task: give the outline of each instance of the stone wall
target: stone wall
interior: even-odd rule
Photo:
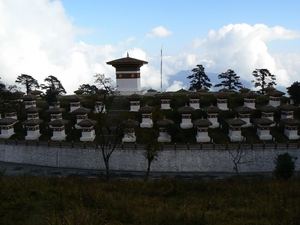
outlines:
[[[210,150],[206,149],[202,150],[164,150],[160,152],[157,160],[152,163],[151,171],[172,172],[234,172],[233,167],[233,157],[242,155],[239,172],[269,172],[274,170],[274,160],[277,155],[287,152],[300,159],[300,150],[296,148],[264,149],[253,149],[231,150]],[[39,165],[57,167],[73,168],[92,169],[97,169],[104,170],[105,168],[100,149],[66,148],[39,146],[5,145],[0,145],[0,161]],[[146,171],[146,163],[143,150],[118,149],[113,152],[110,161],[111,170],[134,171]],[[300,170],[300,160],[296,160],[296,170]]]

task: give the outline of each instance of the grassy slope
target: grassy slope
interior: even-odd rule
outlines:
[[[192,224],[230,224],[234,225],[241,224],[300,224],[300,219],[300,179],[285,181],[279,181],[267,179],[251,179],[201,180],[182,180],[164,179],[145,182],[138,180],[114,180],[107,182],[96,179],[74,178],[50,178],[26,176],[12,177],[0,176],[0,224],[12,225],[21,224],[99,224],[160,224],[164,225],[173,224],[187,225]]]

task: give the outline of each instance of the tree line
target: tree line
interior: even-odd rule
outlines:
[[[37,88],[40,88],[46,92],[42,94],[42,98],[46,100],[50,105],[57,101],[58,97],[67,93],[61,83],[54,75],[50,75],[43,80],[47,83],[39,85],[38,81],[30,75],[24,74],[20,74],[14,82],[23,86],[24,86],[27,95]],[[190,71],[193,73],[186,78],[190,80],[190,84],[189,91],[195,91],[203,89],[208,91],[212,86],[210,79],[205,72],[203,65],[198,65]],[[260,94],[265,94],[266,88],[276,86],[276,76],[267,69],[256,69],[251,73],[254,78],[251,82],[253,83],[255,88],[259,88]],[[234,70],[228,69],[227,71],[218,75],[218,79],[222,81],[213,87],[222,87],[231,91],[237,91],[244,87],[240,81],[240,76],[237,75]],[[78,90],[74,91],[77,94],[91,95],[99,92],[105,85],[96,86],[95,83],[101,84],[102,80],[110,78],[98,78],[94,84],[80,84]],[[3,105],[5,99],[9,99],[15,96],[8,97],[11,92],[16,94],[18,89],[16,85],[6,85],[0,82],[0,97],[2,109],[8,108]],[[300,82],[296,81],[289,87],[287,87],[287,91],[296,106],[300,104],[300,97],[299,93],[300,89]]]
[[[212,83],[211,83],[209,78],[205,72],[205,68],[201,65],[198,65],[190,71],[193,73],[186,78],[190,80],[190,84],[189,91],[195,91],[203,89],[208,91],[212,87]],[[251,73],[254,78],[251,82],[253,83],[255,88],[259,88],[259,92],[262,94],[265,94],[267,88],[270,87],[274,88],[276,84],[276,76],[267,69],[256,69]],[[236,91],[244,87],[240,81],[240,76],[237,75],[234,70],[228,69],[227,71],[222,73],[218,75],[218,79],[222,81],[213,87],[222,87],[231,91]],[[287,87],[287,91],[296,106],[300,104],[300,82],[296,81],[289,87]]]

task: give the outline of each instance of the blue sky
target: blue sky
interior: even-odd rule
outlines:
[[[142,87],[160,89],[160,49],[163,48],[163,82],[164,90],[175,90],[181,88],[187,88],[181,81],[169,82],[171,76],[183,70],[190,70],[199,63],[205,66],[207,72],[221,73],[231,68],[244,80],[249,81],[253,79],[251,75],[254,68],[268,68],[277,78],[278,87],[287,87],[295,81],[300,81],[300,22],[299,17],[300,1],[295,0],[279,1],[262,1],[214,0],[210,1],[184,0],[147,1],[125,0],[102,1],[92,0],[81,1],[67,0],[18,0],[14,1],[0,0],[0,72],[0,76],[5,83],[13,83],[17,76],[22,73],[30,74],[42,83],[44,78],[49,75],[53,75],[59,78],[69,94],[77,89],[80,84],[87,83],[93,83],[93,74],[102,73],[114,79],[114,68],[105,64],[108,61],[125,56],[127,51],[133,57],[148,61],[149,65],[142,67]]]
[[[172,53],[179,53],[187,48],[189,43],[193,41],[196,37],[201,38],[205,38],[210,30],[217,30],[226,25],[231,24],[235,24],[246,23],[250,25],[261,24],[265,24],[270,27],[281,26],[287,29],[296,30],[300,29],[299,15],[300,1],[241,1],[236,0],[226,1],[219,0],[205,1],[188,0],[186,1],[180,0],[171,1],[167,0],[163,1],[139,1],[135,0],[127,1],[99,1],[91,0],[83,1],[61,0],[64,6],[68,15],[72,20],[74,25],[81,27],[90,29],[92,31],[87,35],[81,35],[77,37],[77,41],[82,40],[90,44],[111,44],[116,45],[130,37],[134,37],[137,39],[132,43],[132,47],[144,47],[151,54],[155,54],[155,49],[158,53],[161,46]],[[292,44],[296,44],[300,41],[277,41],[269,44],[273,52],[278,52],[295,51],[299,52],[300,48],[294,48]],[[147,40],[145,37],[152,29],[159,26],[163,26],[173,34],[165,38]]]

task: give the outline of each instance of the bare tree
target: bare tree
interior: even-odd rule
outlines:
[[[233,163],[234,164],[233,169],[236,173],[237,176],[239,176],[239,170],[241,165],[244,164],[249,164],[255,160],[255,159],[248,160],[247,157],[250,151],[251,150],[244,148],[239,142],[238,146],[230,146],[228,151],[230,156]]]
[[[97,122],[98,126],[96,132],[97,138],[96,136],[96,141],[98,141],[100,150],[101,150],[106,172],[105,176],[106,180],[110,180],[110,158],[114,151],[115,151],[116,147],[121,141],[121,140],[124,135],[124,121],[125,121],[127,117],[127,113],[125,112],[120,112],[116,113],[109,111],[106,113],[100,113],[96,115],[98,115]]]
[[[158,132],[158,127],[154,126],[150,128],[146,128],[143,130],[142,139],[144,144],[145,142],[145,148],[144,146],[145,151],[144,155],[147,160],[147,168],[144,181],[148,180],[151,166],[152,162],[156,160],[158,156],[158,154],[160,150],[161,149],[160,144],[157,140],[159,131]],[[159,120],[163,118],[163,115],[161,111],[158,107],[154,107],[152,113],[152,118],[154,125]]]
[[[119,94],[118,93],[112,79],[108,77],[104,77],[106,76],[103,74],[97,74],[93,76],[95,77],[95,83],[98,84],[99,88],[99,90],[106,90],[106,92],[108,96],[113,94],[115,95]]]
[[[105,166],[106,173],[105,175],[107,181],[110,177],[110,158],[116,148],[117,144],[121,142],[121,140],[124,135],[124,122],[128,117],[128,112],[123,110],[111,110],[107,109],[106,113],[101,113],[95,114],[97,122],[96,132],[97,138],[96,136],[96,141],[98,141],[102,154]],[[94,96],[101,94],[103,98],[103,105],[107,101],[109,97],[113,97],[115,95],[116,91],[111,78],[106,78],[104,74],[95,74],[95,82],[99,87],[99,91]]]

